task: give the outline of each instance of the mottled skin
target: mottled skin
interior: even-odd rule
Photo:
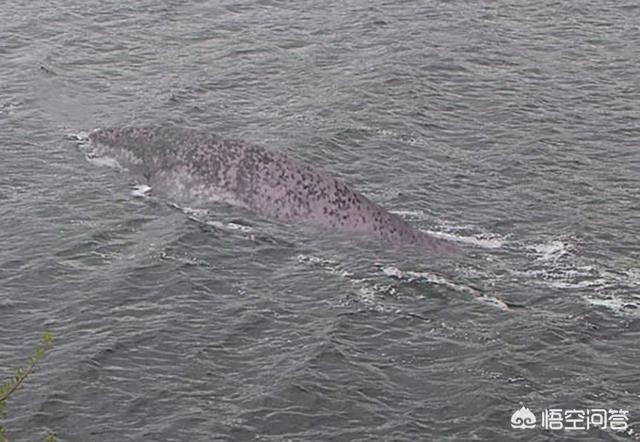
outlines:
[[[398,216],[385,210],[328,173],[274,151],[196,131],[169,127],[104,128],[93,131],[89,137],[94,147],[93,156],[113,158],[136,178],[149,184],[155,192],[165,193],[169,198],[183,202],[200,204],[215,201],[222,201],[250,209],[260,214],[280,220],[300,220],[345,231],[367,233],[389,242],[422,246],[435,251],[454,252],[458,248],[450,242],[436,238],[415,229]]]

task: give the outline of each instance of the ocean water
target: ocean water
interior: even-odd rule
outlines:
[[[0,8],[0,379],[9,378],[28,358],[45,329],[54,332],[54,346],[10,404],[3,421],[11,441],[43,440],[50,431],[61,441],[227,441],[640,440],[640,6],[632,1],[365,2],[203,1],[39,1],[15,1]],[[305,225],[278,223],[224,204],[203,208],[178,207],[142,192],[125,172],[91,163],[73,138],[98,126],[164,124],[209,131],[263,145],[333,172],[373,200],[426,231],[454,240],[466,253],[440,257]],[[625,429],[543,429],[540,417],[547,409],[627,411]],[[524,405],[538,418],[534,429],[512,428],[511,416]]]

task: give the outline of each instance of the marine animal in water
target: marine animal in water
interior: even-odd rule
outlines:
[[[259,146],[235,140],[228,140],[206,132],[174,127],[120,127],[94,130],[88,135],[93,147],[92,156],[114,160],[142,184],[150,185],[154,193],[163,194],[175,202],[200,205],[215,202],[224,202],[251,210],[261,215],[283,221],[301,221],[349,232],[363,233],[391,243],[406,244],[438,252],[457,252],[459,247],[449,241],[438,238],[416,229],[399,216],[389,212],[326,171],[292,158],[288,155]]]

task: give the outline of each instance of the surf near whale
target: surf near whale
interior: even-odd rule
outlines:
[[[215,202],[224,202],[251,210],[261,215],[282,221],[302,221],[339,230],[374,236],[385,242],[410,245],[437,252],[453,253],[458,251],[457,245],[416,229],[397,215],[392,214],[353,189],[343,181],[322,170],[278,152],[259,146],[221,138],[215,135],[193,130],[170,127],[123,127],[93,130],[88,136],[93,148],[90,155],[95,158],[114,160],[137,180],[150,186],[155,194],[163,194],[175,202],[200,205]]]

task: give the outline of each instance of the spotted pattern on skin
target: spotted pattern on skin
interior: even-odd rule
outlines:
[[[453,252],[458,248],[451,242],[431,236],[414,228],[396,214],[390,213],[331,174],[278,152],[236,140],[227,140],[211,134],[187,129],[168,127],[126,127],[94,130],[89,136],[96,156],[112,157],[135,177],[149,184],[156,193],[160,192],[175,200],[198,204],[221,201],[250,209],[262,215],[283,221],[298,220],[346,231],[366,233],[390,242],[422,246],[436,251]]]

